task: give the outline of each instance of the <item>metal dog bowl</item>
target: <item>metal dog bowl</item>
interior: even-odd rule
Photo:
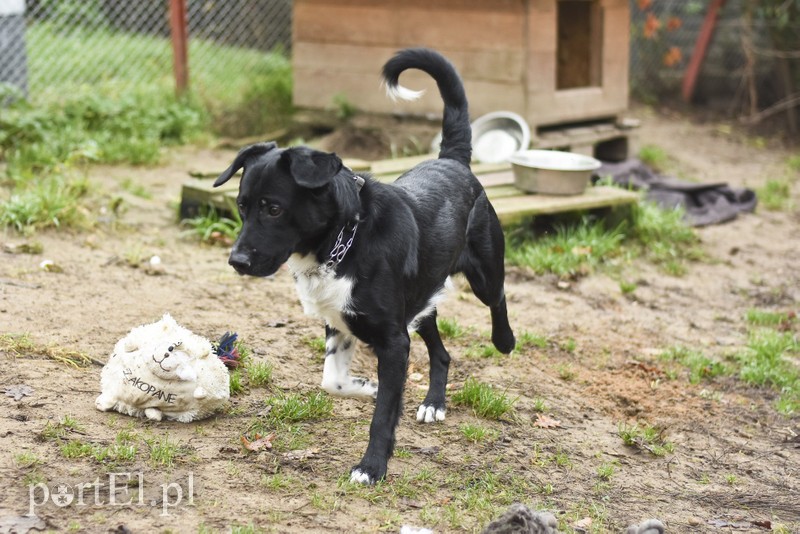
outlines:
[[[583,193],[589,183],[592,172],[601,166],[601,162],[594,158],[587,156],[568,152],[544,150],[526,150],[513,155],[510,159],[514,175],[514,180],[516,187],[527,192],[552,195],[573,195]]]
[[[499,111],[483,115],[471,123],[473,156],[476,161],[487,163],[498,163],[508,161],[511,156],[518,151],[527,149],[530,142],[530,128],[522,117],[512,112]],[[431,147],[434,152],[440,151],[441,132],[432,141]]]

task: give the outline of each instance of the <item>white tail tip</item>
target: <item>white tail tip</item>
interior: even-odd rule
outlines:
[[[391,86],[393,85],[386,84],[386,93],[395,102],[399,100],[410,101],[418,100],[425,92],[425,90],[415,91],[399,85]]]

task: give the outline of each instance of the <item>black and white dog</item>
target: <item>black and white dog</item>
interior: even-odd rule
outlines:
[[[417,331],[426,344],[430,360],[430,386],[416,416],[419,423],[445,420],[445,393],[450,359],[437,330],[436,309],[452,274],[463,272],[477,298],[491,309],[493,343],[500,352],[510,353],[516,342],[508,321],[504,291],[504,239],[499,221],[485,191],[471,171],[471,130],[464,87],[454,67],[436,51],[419,48],[402,50],[383,67],[383,77],[390,96],[412,99],[420,95],[399,85],[398,76],[407,69],[420,69],[436,79],[444,104],[440,159],[423,162],[389,185],[353,173],[336,155],[298,146],[280,150],[274,142],[246,146],[213,185],[220,186],[244,168],[237,202],[243,225],[228,261],[241,275],[270,276],[288,262],[305,312],[326,320],[326,353],[321,388],[335,395],[376,397],[367,452],[351,472],[351,481],[372,484],[384,477],[393,451],[409,359],[410,331]],[[378,384],[349,374],[356,338],[373,348],[378,360]]]

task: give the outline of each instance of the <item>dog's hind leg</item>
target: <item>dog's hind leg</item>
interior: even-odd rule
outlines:
[[[484,193],[476,202],[470,215],[467,232],[467,243],[457,265],[458,271],[464,273],[474,293],[480,301],[490,308],[492,323],[492,342],[500,352],[508,354],[514,349],[516,341],[508,320],[504,286],[504,262],[505,242],[501,226],[494,210]]]
[[[430,382],[427,394],[423,402],[417,410],[416,418],[418,422],[430,423],[436,421],[444,421],[446,410],[445,392],[448,376],[450,357],[442,342],[436,320],[437,314],[435,310],[420,322],[417,331],[425,343],[429,354],[430,364]]]
[[[375,398],[377,394],[377,383],[364,378],[350,376],[350,369],[351,362],[355,349],[355,337],[343,333],[326,325],[326,352],[321,387],[330,394],[341,396],[369,396]]]

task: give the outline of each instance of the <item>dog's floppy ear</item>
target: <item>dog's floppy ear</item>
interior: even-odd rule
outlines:
[[[287,150],[280,156],[288,160],[290,172],[297,185],[308,188],[316,188],[321,187],[329,183],[335,175],[339,173],[343,165],[342,160],[334,153],[327,153],[303,147],[295,147]]]
[[[243,167],[248,159],[262,155],[277,147],[276,142],[268,142],[264,143],[259,143],[243,148],[237,155],[230,167],[223,172],[214,182],[213,187],[217,187],[227,182],[237,171]]]

